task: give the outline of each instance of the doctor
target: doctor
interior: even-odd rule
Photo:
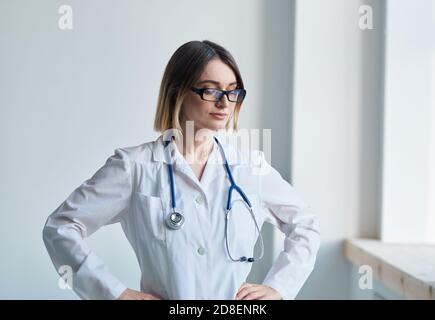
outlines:
[[[319,245],[319,231],[316,217],[294,189],[265,159],[261,151],[241,152],[218,138],[217,132],[231,128],[237,130],[238,116],[246,93],[238,66],[229,52],[211,41],[191,41],[178,48],[167,65],[160,89],[154,126],[155,130],[162,133],[156,140],[139,145],[116,149],[99,170],[70,194],[66,200],[48,217],[43,232],[43,239],[56,270],[65,264],[73,269],[73,290],[83,299],[225,299],[294,299],[313,269]],[[121,225],[137,257],[142,273],[139,291],[127,288],[89,247],[85,239],[103,226],[117,222]],[[254,246],[258,238],[263,242],[259,231],[265,221],[273,224],[285,235],[284,246],[261,284],[244,283],[253,264],[262,258],[262,253],[254,257]]]

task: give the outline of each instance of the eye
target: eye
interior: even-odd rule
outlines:
[[[209,88],[204,88],[204,93],[210,94],[215,92],[215,89]]]

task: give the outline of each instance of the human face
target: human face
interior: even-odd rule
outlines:
[[[220,101],[214,102],[201,100],[201,96],[189,90],[183,103],[181,114],[182,126],[187,121],[193,121],[195,130],[206,129],[216,131],[220,129],[224,129],[227,123],[230,119],[235,109],[236,102],[230,102],[225,94]],[[205,88],[225,90],[232,90],[237,88],[236,76],[230,67],[218,59],[212,59],[205,67],[199,79],[194,85],[195,88]]]

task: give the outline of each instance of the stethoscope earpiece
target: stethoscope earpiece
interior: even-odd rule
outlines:
[[[255,258],[253,257],[248,258],[244,256],[243,256],[238,260],[242,262],[248,261],[246,262],[254,262],[255,260]]]

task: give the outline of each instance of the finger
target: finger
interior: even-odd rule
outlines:
[[[150,294],[142,293],[141,295],[140,293],[139,299],[142,300],[153,300],[153,296]]]
[[[243,293],[250,288],[252,287],[248,284],[245,284],[241,286],[236,295],[236,297],[241,295]]]
[[[256,288],[252,286],[253,287],[246,287],[239,292],[236,297],[236,299],[241,300],[243,300],[245,296],[246,296],[252,292],[254,292],[258,291],[258,288]]]
[[[252,292],[246,295],[242,300],[256,300],[264,296],[264,291],[263,293],[260,289],[259,291]]]
[[[241,284],[243,285],[239,288],[238,293],[242,291],[244,289],[252,287],[258,287],[258,285],[257,284],[249,283],[243,283],[245,284]]]
[[[239,291],[246,287],[252,286],[252,284],[250,283],[245,283],[247,282],[243,283],[240,287],[238,291]]]

